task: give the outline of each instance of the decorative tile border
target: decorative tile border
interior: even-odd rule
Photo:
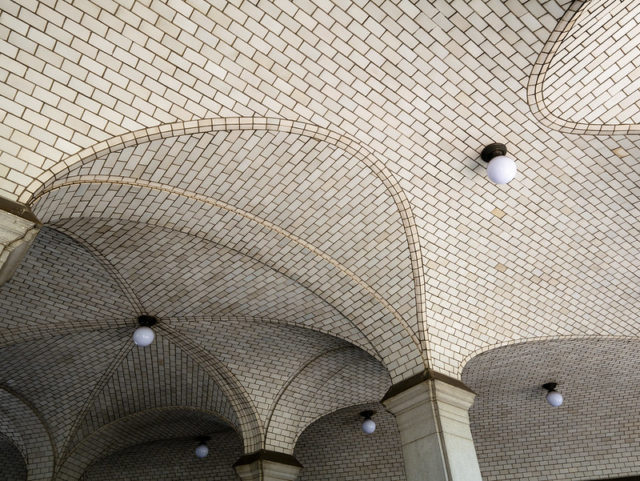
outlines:
[[[613,135],[636,134],[640,133],[640,124],[627,124],[605,123],[601,124],[572,121],[558,116],[548,105],[544,90],[546,78],[552,63],[561,46],[576,24],[583,16],[590,14],[587,10],[593,0],[574,0],[568,9],[560,20],[548,39],[533,66],[527,85],[527,99],[533,115],[544,125],[555,130],[566,133],[587,135]]]

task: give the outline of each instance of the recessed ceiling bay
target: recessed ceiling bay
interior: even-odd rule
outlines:
[[[299,435],[314,421],[335,410],[381,399],[395,376],[404,375],[423,366],[416,344],[414,288],[406,236],[398,209],[386,186],[372,170],[332,144],[296,133],[244,130],[173,136],[128,147],[70,167],[42,187],[32,206],[45,225],[24,264],[4,290],[0,303],[9,324],[0,352],[3,359],[22,359],[13,371],[5,362],[3,373],[21,393],[48,387],[38,401],[44,426],[55,425],[52,435],[61,479],[72,479],[111,456],[150,448],[158,439],[187,448],[195,436],[228,437],[247,452],[263,449],[292,453]],[[131,341],[136,318],[145,312],[158,318],[155,341],[148,347],[135,347]],[[381,266],[378,259],[393,259]]]

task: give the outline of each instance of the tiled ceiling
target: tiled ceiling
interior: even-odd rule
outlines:
[[[3,369],[3,384],[7,384],[32,402],[35,408],[49,424],[53,442],[57,446],[59,454],[77,419],[77,414],[90,397],[101,375],[122,347],[122,340],[129,334],[120,329],[68,334],[64,336],[52,336],[42,340],[35,340],[4,347],[0,350]]]
[[[209,450],[209,455],[204,459],[198,459],[193,456],[193,451],[197,443],[193,438],[188,437],[157,440],[147,443],[130,446],[105,457],[100,458],[89,466],[86,471],[86,479],[93,481],[111,481],[120,477],[126,472],[129,479],[160,479],[168,474],[194,481],[208,481],[212,479],[219,481],[237,481],[237,477],[231,465],[242,455],[242,442],[234,431],[222,431],[212,434],[209,444],[216,447]],[[182,461],[188,459],[187,464]]]
[[[74,447],[60,463],[56,478],[62,480],[77,480],[91,463],[129,447],[144,444],[158,440],[191,437],[192,443],[197,446],[198,442],[194,433],[198,435],[214,435],[218,433],[231,431],[229,426],[217,419],[215,415],[207,414],[197,410],[190,410],[183,408],[148,410],[124,417],[97,430],[88,438]]]
[[[238,429],[239,422],[231,404],[221,389],[201,366],[165,336],[159,335],[156,342],[147,349],[141,350],[127,344],[130,348],[114,367],[108,379],[103,379],[99,390],[95,390],[91,400],[83,408],[82,418],[78,420],[74,431],[67,441],[70,449],[102,427],[117,421],[121,418],[143,411],[175,406],[188,407],[213,413],[224,422]]]
[[[29,480],[45,481],[50,480],[54,471],[56,455],[54,442],[51,433],[47,428],[46,422],[32,403],[18,392],[8,386],[9,382],[5,378],[0,389],[0,412],[2,419],[0,427],[3,434],[3,442],[11,443],[19,452],[21,457],[26,465],[27,474]],[[8,463],[2,469],[11,472],[22,471],[22,464]],[[6,457],[2,461],[9,461]],[[15,456],[10,456],[15,460]]]
[[[2,473],[0,475],[0,480],[4,481],[8,481],[20,479],[26,479],[27,475],[26,465],[21,451],[16,446],[10,438],[0,433],[0,465],[4,468]]]
[[[640,66],[637,59],[637,52],[640,47],[640,25],[637,21],[640,7],[636,2],[616,2],[608,0],[574,1],[539,57],[530,81],[530,91],[537,93],[533,109],[541,121],[547,125],[567,131],[597,133],[639,133],[640,113]]]
[[[95,437],[120,425],[123,420],[160,410],[189,409],[199,415],[214,416],[240,434],[248,451],[266,447],[283,452],[293,452],[298,435],[313,421],[328,413],[349,405],[380,400],[392,382],[375,346],[355,329],[353,344],[320,331],[331,331],[330,324],[321,328],[284,315],[294,309],[314,320],[314,297],[305,302],[309,289],[296,303],[295,292],[288,294],[286,283],[272,281],[287,302],[268,311],[270,289],[260,285],[261,274],[246,266],[235,275],[254,278],[242,295],[245,307],[236,312],[227,307],[243,301],[227,301],[225,296],[242,288],[220,261],[209,276],[200,277],[193,271],[183,271],[184,266],[194,266],[192,259],[180,259],[186,234],[141,223],[121,222],[106,226],[97,218],[76,225],[75,234],[102,233],[93,257],[87,245],[45,226],[13,280],[4,286],[0,304],[8,318],[24,324],[6,331],[0,350],[0,386],[7,386],[7,397],[15,393],[33,403],[33,411],[40,416],[38,427],[51,439],[60,479],[70,479],[82,473],[89,464],[110,453],[83,454],[84,445],[94,450]],[[159,313],[156,341],[148,348],[137,348],[131,340],[136,311],[126,302],[127,311],[101,315],[75,308],[93,298],[99,307],[101,294],[110,300],[132,299],[143,311]],[[180,285],[194,277],[206,287],[207,296],[218,299],[193,310],[199,296],[179,302]],[[221,254],[208,241],[194,236],[188,246],[203,270]],[[15,433],[15,445],[24,447],[28,459],[39,459],[19,435],[28,423],[18,421],[17,428],[10,421],[18,415],[7,412],[3,415],[4,433]],[[167,242],[145,250],[145,239],[167,237]],[[155,286],[167,285],[170,291],[154,293],[149,288],[149,278]],[[173,421],[171,412],[159,418],[158,429]],[[121,229],[132,237],[113,236],[110,240],[109,231]],[[29,409],[15,399],[16,409]],[[56,308],[62,302],[70,307],[64,311]],[[116,280],[105,266],[120,274]],[[325,301],[318,312],[329,312]],[[199,252],[198,242],[210,247]],[[252,298],[258,312],[250,312]],[[30,277],[38,279],[38,283],[27,284]],[[224,281],[217,290],[215,278]],[[136,259],[149,265],[130,264]],[[57,316],[45,316],[49,311],[57,311]],[[126,435],[117,429],[112,436]],[[159,258],[152,253],[160,246]]]
[[[470,361],[465,368],[462,378],[479,396],[470,412],[473,433],[484,479],[489,480],[602,479],[636,475],[640,469],[637,388],[640,378],[637,366],[638,339],[595,339],[555,340],[527,343],[503,347],[484,353]],[[556,409],[546,403],[543,384],[556,381],[558,390],[564,397],[564,404]],[[528,461],[521,462],[524,452]]]
[[[527,341],[638,336],[640,233],[640,138],[638,134],[638,7],[634,1],[488,1],[268,2],[4,0],[0,20],[0,196],[29,204],[45,226],[14,278],[0,288],[0,392],[31,413],[29,426],[51,440],[48,453],[21,440],[18,427],[0,427],[24,453],[30,476],[43,476],[55,461],[60,478],[69,480],[114,451],[85,452],[78,448],[108,430],[117,439],[120,420],[162,409],[167,420],[181,407],[194,416],[212,416],[238,432],[246,452],[264,448],[292,453],[299,433],[322,414],[350,405],[379,401],[388,386],[428,367],[459,379],[468,361],[493,348]],[[489,142],[504,142],[518,165],[518,177],[506,187],[489,183],[479,153]],[[129,339],[139,314],[159,316],[157,343],[145,351],[134,350]],[[195,434],[175,431],[173,438]],[[136,449],[116,442],[118,450]]]

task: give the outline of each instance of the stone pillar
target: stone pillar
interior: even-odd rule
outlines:
[[[0,197],[0,286],[8,281],[12,276],[21,262],[40,229],[41,225],[37,218],[34,216],[29,207]]]
[[[262,450],[252,454],[242,456],[233,466],[237,474],[242,481],[294,481],[302,468],[302,466],[293,456],[271,451]]]
[[[482,481],[480,470],[470,429],[468,411],[476,395],[461,382],[430,370],[390,387],[382,402],[389,411],[395,415],[400,434],[407,481]]]

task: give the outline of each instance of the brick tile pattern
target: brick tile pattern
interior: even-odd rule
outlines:
[[[637,20],[640,10],[634,2],[614,2],[608,0],[574,1],[554,31],[542,52],[533,70],[529,85],[529,94],[533,112],[544,124],[568,132],[585,133],[638,133],[640,121],[638,110],[640,99],[638,92],[640,84],[636,53],[639,43],[640,24]]]
[[[19,452],[25,464],[29,481],[50,481],[54,469],[55,447],[52,443],[51,434],[41,417],[39,417],[33,405],[29,405],[27,401],[12,389],[4,386],[0,391],[0,434],[9,439],[11,443]],[[8,382],[5,377],[3,384]]]
[[[38,199],[34,210],[45,222],[57,222],[68,217],[89,216],[118,217],[149,222],[211,239],[247,253],[282,270],[286,267],[288,275],[299,277],[301,272],[313,272],[313,279],[302,279],[317,292],[327,291],[325,277],[342,280],[342,284],[333,288],[332,293],[354,291],[354,280],[370,292],[362,293],[373,309],[392,312],[354,312],[361,319],[385,315],[378,325],[366,326],[370,338],[379,338],[382,329],[402,330],[397,325],[399,319],[414,338],[418,337],[411,267],[401,220],[390,197],[378,177],[348,164],[344,155],[327,143],[319,150],[317,141],[283,133],[239,131],[235,139],[227,132],[210,135],[172,137],[115,153],[79,168],[81,176],[71,177],[82,184],[65,185],[65,177],[60,180],[62,187]],[[420,369],[421,360],[415,346],[408,345],[399,352],[398,346],[384,346],[394,376]],[[328,300],[344,312],[352,310],[359,302],[333,294]],[[138,179],[156,186],[177,186],[169,195],[166,188],[150,190],[137,186]],[[118,184],[106,185],[95,180],[97,174]],[[399,358],[410,358],[413,364],[397,366]],[[285,238],[269,228],[271,224],[286,232]],[[295,240],[305,243],[317,239],[310,250]],[[141,170],[132,157],[148,166]],[[391,260],[382,265],[377,261],[383,257]],[[273,164],[268,154],[281,160]],[[193,171],[185,168],[185,164],[195,166]],[[207,199],[213,199],[214,205],[207,205]],[[236,215],[239,208],[247,215]],[[202,172],[193,179],[195,170]]]
[[[501,347],[482,354],[468,362],[463,374],[463,381],[478,394],[470,412],[471,428],[483,477],[486,481],[509,480],[591,480],[636,475],[640,470],[640,420],[636,391],[640,378],[637,367],[638,340],[633,339],[579,339],[573,340],[536,342]],[[564,395],[564,404],[558,408],[553,408],[545,402],[546,391],[540,386],[547,382],[558,382],[557,390]]]
[[[172,409],[154,409],[137,413],[108,424],[85,439],[66,459],[62,460],[56,479],[62,481],[76,481],[81,478],[88,466],[97,461],[127,448],[163,439],[192,438],[192,450],[198,443],[194,440],[199,435],[210,435],[214,437],[216,433],[233,431],[228,425],[212,414],[185,408],[174,408]]]
[[[221,205],[228,205],[254,216],[260,221],[276,225],[294,237],[310,243],[354,273],[384,297],[410,324],[415,317],[415,303],[411,278],[411,267],[401,219],[393,200],[383,183],[372,171],[332,144],[298,134],[269,131],[238,130],[165,138],[116,151],[90,162],[76,166],[57,178],[56,184],[105,180],[153,183],[216,201]],[[69,198],[82,195],[82,199],[59,199],[55,207],[46,205],[49,201],[39,201],[34,208],[43,221],[50,222],[73,215],[110,216],[119,211],[113,201],[115,196],[121,207],[132,198],[84,185],[79,190],[65,191]],[[204,214],[186,204],[179,208],[171,198],[162,197],[154,201],[148,200],[137,206],[136,214],[162,225],[183,226],[176,214],[189,213],[188,229],[193,235],[225,236],[238,242],[224,218],[205,224],[201,218]],[[376,262],[382,257],[390,260],[383,265]]]
[[[157,61],[158,93],[175,92],[181,88],[181,78],[170,84],[171,75],[198,69],[189,55],[173,54],[172,59],[187,62],[180,69],[157,53],[173,53],[174,35],[182,35],[186,51],[201,45],[203,65],[217,65],[222,78],[215,76],[215,95],[202,95],[202,99],[227,99],[203,113],[170,95],[166,107],[134,110],[120,114],[122,127],[94,140],[144,126],[208,117],[255,115],[302,119],[349,135],[370,148],[398,180],[412,208],[426,268],[425,284],[431,367],[458,377],[467,357],[500,342],[568,334],[633,334],[635,328],[625,320],[629,309],[619,308],[637,283],[626,263],[638,253],[608,236],[616,231],[634,237],[628,220],[637,217],[637,169],[632,156],[619,159],[611,155],[617,148],[636,149],[633,139],[581,137],[548,132],[531,119],[526,93],[528,71],[568,5],[553,1],[531,3],[477,2],[472,4],[439,2],[399,7],[392,2],[343,8],[332,4],[326,11],[313,5],[227,5],[228,12],[182,4],[185,13],[152,1],[147,13],[162,24],[151,29],[149,21],[112,3],[108,9],[96,9],[72,17],[62,2],[56,14],[43,5],[19,7],[11,2],[7,11],[7,35],[26,27],[8,18],[19,18],[35,32],[46,27],[42,14],[56,18],[51,28],[70,43],[79,31],[89,34],[75,46],[99,39],[101,33],[119,36],[98,16],[123,15],[118,25],[137,36],[138,41],[120,39],[135,50],[129,58],[139,71],[127,64],[126,87],[134,96],[148,77],[144,65]],[[492,140],[504,140],[519,163],[520,175],[507,190],[489,184],[477,159],[482,146]],[[34,150],[16,146],[3,158],[13,166],[5,184],[8,195],[16,196],[18,179],[37,177],[43,169],[18,158]],[[111,91],[113,64],[100,63],[123,49],[117,41],[112,51],[99,42],[92,48],[106,83],[91,92]],[[16,107],[20,114],[7,114],[4,124],[29,132],[32,124],[12,120],[28,110]],[[183,18],[188,11],[196,30],[179,30],[165,19]],[[150,121],[140,112],[160,112],[165,108],[174,113]],[[217,41],[204,44],[194,36],[209,32]],[[60,116],[74,134],[73,114]],[[45,141],[39,141],[49,160],[63,157],[49,152]],[[238,36],[247,21],[253,26],[244,38]],[[600,285],[625,285],[623,289],[600,290]],[[97,117],[116,107],[99,106]],[[506,214],[500,219],[490,213],[497,207]],[[208,15],[229,20],[216,25]],[[308,96],[309,103],[300,103],[299,91]],[[262,61],[249,60],[247,52],[255,53]],[[8,89],[17,97],[20,85]],[[23,55],[22,45],[10,52]],[[67,152],[78,152],[81,142]],[[583,261],[587,254],[596,264]]]
[[[343,150],[328,142],[293,133],[261,130],[235,130],[169,137],[112,152],[88,163],[78,164],[56,177],[56,182],[44,186],[47,191],[53,186],[81,180],[135,179],[173,187],[231,205],[277,225],[294,235],[310,242],[361,276],[372,276],[367,282],[391,289],[404,287],[396,277],[404,277],[410,268],[400,217],[386,188],[372,171]],[[366,268],[366,260],[377,256],[391,257],[394,261],[376,271]],[[55,212],[57,218],[64,218],[67,210]],[[164,208],[159,211],[169,217]],[[394,298],[391,291],[386,297]],[[386,237],[377,239],[383,232]]]
[[[85,3],[78,5],[64,2],[54,8],[34,2],[26,5],[8,2],[3,20],[5,98],[9,107],[5,115],[8,128],[5,135],[11,142],[7,160],[16,166],[31,161],[34,170],[16,169],[5,189],[79,149],[118,134],[161,123],[218,116],[269,114],[286,118],[305,118],[323,126],[331,122],[353,135],[374,139],[390,125],[400,134],[402,122],[409,126],[419,114],[413,107],[428,80],[417,67],[429,67],[428,50],[417,47],[415,38],[426,36],[426,46],[443,31],[431,31],[441,18],[434,18],[438,7],[402,8],[392,3],[343,9],[339,4],[325,10],[304,3],[268,6],[205,5],[194,2],[167,5],[156,0],[147,6]],[[48,121],[36,130],[24,117],[32,121],[38,118]],[[439,16],[447,22],[448,8]],[[391,147],[403,145],[396,140]]]
[[[333,350],[322,355],[307,363],[282,391],[270,415],[265,445],[267,449],[283,452],[292,452],[298,437],[305,427],[325,414],[353,404],[381,399],[391,384],[388,375],[381,364],[357,348],[350,346],[346,348]]]
[[[130,330],[113,329],[84,332],[50,337],[4,347],[0,350],[0,363],[4,380],[11,388],[30,401],[42,416],[51,431],[54,443],[60,450],[85,402],[91,394],[92,389],[124,344],[130,342]]]
[[[512,187],[521,196],[532,195],[535,201],[525,204],[504,197],[504,203],[484,190],[475,190],[477,197],[473,203],[459,203],[470,191],[447,188],[428,201],[439,208],[454,205],[460,220],[448,225],[436,223],[431,226],[432,249],[426,253],[429,331],[434,347],[432,362],[434,369],[459,377],[466,360],[484,350],[503,343],[563,336],[638,336],[634,299],[639,285],[635,262],[640,256],[639,246],[631,240],[639,233],[634,219],[638,218],[640,172],[633,156],[640,154],[640,149],[630,140],[575,137],[574,143],[588,154],[576,152],[555,163],[541,161],[541,165],[551,167],[556,173],[546,178],[537,175]],[[605,185],[614,186],[616,201],[603,201]],[[566,187],[572,178],[581,185],[577,192]],[[497,206],[507,214],[500,218],[491,211]],[[624,148],[623,158],[613,152],[618,148]],[[623,204],[629,207],[629,211],[618,209]],[[554,196],[546,195],[545,191],[554,191]]]
[[[415,222],[406,195],[389,169],[363,145],[351,138],[306,122],[292,121],[270,117],[228,117],[167,124],[121,135],[95,145],[66,158],[64,162],[45,172],[24,191],[20,199],[31,204],[42,194],[42,186],[53,179],[56,186],[71,182],[67,174],[76,169],[78,163],[85,165],[112,153],[117,153],[130,147],[148,143],[153,140],[170,139],[184,133],[189,135],[208,134],[222,131],[239,132],[249,131],[259,133],[267,131],[288,135],[293,134],[304,143],[317,142],[342,152],[349,158],[349,168],[359,167],[353,173],[335,182],[344,185],[344,179],[368,172],[375,174],[374,183],[382,183],[395,203],[408,243],[416,301],[408,298],[400,305],[401,310],[416,304],[417,327],[413,327],[398,312],[393,313],[418,345],[425,345],[425,327],[423,265]],[[164,184],[123,177],[107,176],[108,167],[102,176],[73,176],[73,182],[92,183],[105,181],[144,186],[193,198],[235,213],[266,226],[286,237],[295,241],[336,266],[362,285],[388,309],[396,311],[386,298],[380,295],[347,267],[314,246],[277,225],[243,210],[208,197]],[[369,250],[376,251],[383,238],[391,237],[387,234],[383,237],[377,236],[376,242],[367,248],[344,257],[345,264],[349,262],[349,256],[358,259]],[[361,231],[366,231],[369,224],[378,226],[381,222],[369,215],[366,226],[360,225],[354,235],[358,237]],[[336,217],[345,218],[348,212],[342,209]],[[317,184],[317,171],[309,177]],[[403,261],[399,258],[389,263],[395,266]],[[389,270],[378,265],[375,272]],[[202,167],[205,161],[198,161],[197,166]],[[285,171],[290,174],[292,170],[285,165]],[[359,206],[352,206],[350,210],[359,210]],[[391,288],[391,284],[386,287],[387,295]],[[362,180],[367,186],[372,182]],[[304,188],[305,196],[309,189]],[[293,157],[287,153],[287,159]],[[299,157],[297,153],[292,156]]]
[[[582,4],[557,0],[530,2],[389,1],[358,3],[295,2],[122,2],[4,1],[0,18],[0,195],[28,202],[40,184],[77,167],[77,184],[59,187],[41,198],[37,207],[74,237],[85,222],[98,228],[77,239],[99,243],[105,226],[106,249],[124,273],[133,254],[115,240],[122,221],[152,224],[145,237],[171,230],[212,243],[222,237],[255,255],[282,250],[284,256],[268,278],[261,264],[256,285],[285,286],[288,296],[276,310],[274,290],[246,287],[255,312],[279,317],[300,313],[299,300],[309,309],[298,325],[311,327],[318,312],[319,330],[335,333],[382,360],[395,381],[422,368],[425,349],[432,368],[459,378],[468,359],[492,347],[520,341],[575,336],[638,337],[638,228],[634,220],[640,217],[640,143],[625,126],[543,125],[530,113],[537,100],[527,89],[549,37],[563,31],[565,10]],[[114,277],[88,249],[62,249],[56,233],[43,233],[51,240],[33,247],[46,262],[29,264],[2,291],[2,375],[18,379],[15,389],[29,399],[37,395],[35,382],[42,382],[48,393],[38,398],[56,440],[64,440],[89,394],[62,380],[67,361],[80,381],[96,377],[119,358],[100,349],[108,336],[130,323],[141,307],[173,312],[160,283],[130,282],[158,306],[130,303],[131,292],[121,285],[136,277]],[[637,118],[634,55],[634,2],[598,2],[588,2],[594,14],[574,24],[575,42],[615,18],[613,40],[627,43],[619,49],[606,38],[580,45],[591,71],[558,55],[553,74],[563,80],[565,67],[586,86],[574,97],[575,83],[545,85],[559,97],[571,95],[558,105],[573,115],[620,121]],[[170,183],[207,192],[207,182],[245,207],[258,200],[240,187],[252,179],[268,199],[267,177],[241,177],[262,162],[276,167],[281,159],[295,159],[303,169],[322,159],[321,171],[346,177],[328,180],[312,175],[280,179],[272,190],[333,194],[323,202],[298,212],[290,199],[273,199],[259,228],[247,229],[243,215],[222,213],[210,200],[186,196]],[[385,168],[385,176],[375,175],[394,195],[396,210],[381,212],[392,203],[366,169],[350,166],[361,150],[294,138],[296,121],[358,144]],[[490,141],[504,141],[518,162],[519,176],[506,188],[488,183],[477,153]],[[289,228],[312,246],[323,246],[341,261],[311,262],[282,231],[284,239],[265,231],[267,218],[280,222],[292,212],[303,214]],[[226,132],[228,119],[271,117],[291,124],[290,134]],[[199,142],[229,146],[224,186],[198,178],[199,173],[213,174]],[[269,405],[275,393],[261,397],[258,380],[269,377],[258,369],[250,375],[239,423]],[[90,158],[107,176],[120,169],[141,185],[105,185],[82,159]],[[97,318],[114,332],[71,333],[31,342],[47,329],[81,329]],[[140,184],[155,146],[171,160],[156,159],[158,187]],[[176,269],[185,259],[176,253],[173,266],[187,284],[205,248],[198,244],[198,255]],[[407,274],[407,251],[401,250],[396,211],[407,231],[413,269]],[[55,343],[62,338],[85,342],[93,357]],[[582,111],[581,101],[607,84],[609,76],[617,82]],[[202,332],[210,328],[201,308],[210,306],[205,290],[195,292],[191,300],[200,299]],[[321,224],[323,218],[347,219],[348,235],[335,234],[340,222]],[[603,84],[589,90],[589,76],[605,66]],[[235,153],[255,157],[255,165],[232,164]],[[610,473],[630,464],[623,449]],[[29,355],[26,372],[40,368],[31,382],[19,369]],[[382,292],[381,296],[355,281],[356,274]],[[251,438],[264,436],[258,419],[252,425]],[[348,244],[360,232],[369,236],[364,244]],[[317,276],[304,279],[291,274],[301,268]],[[418,273],[417,289],[411,294],[409,277]],[[367,257],[373,243],[388,249]],[[225,293],[229,311],[234,313],[233,293]],[[53,412],[53,402],[61,399],[66,410]],[[236,372],[250,366],[241,355]],[[100,222],[78,218],[106,214]],[[243,240],[254,233],[259,239],[254,245]],[[204,272],[215,277],[211,258]],[[198,363],[213,362],[198,352]],[[157,247],[165,255],[171,254],[170,246]],[[280,344],[272,352],[280,360]],[[297,362],[309,361],[297,352]]]
[[[384,361],[392,376],[401,377],[420,369],[422,361],[415,345],[394,317],[363,289],[331,264],[323,261],[299,246],[274,235],[267,230],[258,231],[243,222],[234,230],[242,241],[227,248],[215,234],[205,240],[175,231],[139,223],[81,218],[62,222],[64,229],[74,232],[101,253],[118,271],[144,305],[160,317],[187,316],[234,316],[272,319],[312,328],[347,339]],[[207,218],[215,221],[219,213],[213,210]],[[232,217],[226,220],[233,225],[239,219]],[[155,198],[137,191],[149,201]],[[257,250],[262,241],[267,243]]]
[[[134,319],[136,315],[133,307],[129,305],[119,286],[93,255],[69,237],[51,228],[43,227],[25,259],[10,282],[0,286],[0,310],[3,314],[3,327],[12,333],[19,330],[26,334],[30,330],[45,329],[55,327],[72,327],[74,322],[83,323],[89,320],[94,322],[108,324],[111,320]]]
[[[299,481],[406,481],[398,429],[394,417],[379,403],[352,406],[327,415],[310,425],[302,434],[298,440],[294,454],[304,467],[298,478]],[[376,423],[376,432],[371,435],[364,435],[361,430],[362,417],[358,414],[365,409],[377,411],[373,418]]]
[[[363,351],[337,338],[328,337],[323,334],[293,326],[247,320],[178,319],[170,321],[176,328],[186,333],[205,349],[225,362],[250,395],[265,431],[263,448],[282,452],[292,452],[298,434],[313,420],[346,404],[381,398],[390,383],[388,373],[379,362]]]
[[[78,427],[68,448],[71,449],[85,438],[104,426],[134,413],[164,407],[180,406],[193,408],[216,414],[238,430],[239,424],[235,413],[224,393],[203,368],[199,365],[185,352],[161,334],[157,334],[154,343],[147,348],[139,349],[134,346],[120,363],[102,389],[94,398],[81,423]]]
[[[4,435],[0,431],[0,481],[27,481],[27,470],[25,461],[19,449],[12,443],[11,439]]]
[[[621,256],[606,232],[633,233],[623,220],[635,217],[637,173],[631,158],[611,161],[613,150],[633,142],[622,137],[597,139],[548,132],[531,119],[526,93],[528,71],[568,5],[554,1],[526,3],[492,1],[469,4],[439,1],[399,7],[392,2],[347,8],[304,5],[235,5],[199,7],[187,4],[167,6],[154,1],[140,13],[115,5],[78,9],[61,2],[56,11],[43,4],[19,5],[9,2],[2,22],[8,45],[7,62],[16,68],[4,79],[11,112],[5,115],[7,145],[2,161],[9,169],[2,187],[10,197],[62,157],[109,136],[177,120],[256,115],[305,120],[344,133],[367,145],[397,178],[411,205],[426,267],[426,300],[432,368],[458,377],[467,356],[500,342],[574,333],[630,333],[625,321],[616,321],[622,311],[604,301],[619,294],[599,291],[581,280],[598,274],[597,284],[635,285],[625,261],[638,255],[632,249]],[[489,140],[505,140],[519,163],[520,175],[507,190],[488,184],[476,156]],[[38,134],[22,95],[38,100],[52,117],[53,136],[35,143],[28,140]],[[590,256],[599,262],[592,274],[574,252],[576,237],[584,237],[584,249],[605,245]],[[91,119],[103,119],[85,133],[74,121],[86,115],[85,98],[97,94]],[[200,65],[218,66],[209,83],[183,83],[184,72],[207,70]],[[60,80],[48,76],[62,70],[81,89],[66,99]],[[133,97],[103,104],[100,95],[127,91]],[[620,165],[631,173],[630,184],[617,177]],[[562,295],[560,313],[556,310],[558,285],[569,287]],[[595,306],[597,314],[575,312],[576,306]],[[142,104],[135,103],[141,87],[150,91]],[[49,91],[19,79],[41,79]],[[205,86],[214,90],[193,95],[181,93]],[[166,102],[147,102],[152,93],[164,96]],[[501,220],[490,214],[496,207],[507,213]],[[64,133],[56,134],[56,124],[68,124]],[[45,42],[42,31],[60,43]],[[124,46],[132,47],[125,63]],[[588,299],[603,292],[598,303]],[[37,40],[22,41],[30,32]],[[537,302],[528,301],[534,291]]]
[[[232,467],[233,463],[242,455],[242,442],[234,431],[215,433],[207,444],[210,450],[208,456],[203,459],[196,459],[194,452],[197,442],[188,438],[163,440],[129,447],[109,456],[100,459],[89,466],[81,481],[156,481],[162,479],[183,479],[193,481],[237,481],[237,477]]]

